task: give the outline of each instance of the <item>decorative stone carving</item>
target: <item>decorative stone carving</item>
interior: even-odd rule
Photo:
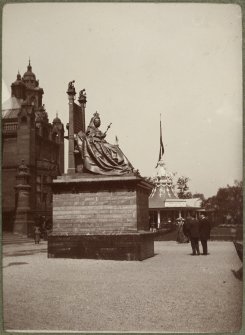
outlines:
[[[75,95],[76,93],[74,85],[75,81],[76,80],[73,80],[69,82],[68,85],[67,94],[70,95]]]
[[[83,89],[79,92],[79,96],[78,100],[80,104],[86,104],[87,100],[86,96],[86,92],[85,89]]]

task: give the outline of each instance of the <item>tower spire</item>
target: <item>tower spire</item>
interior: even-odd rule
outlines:
[[[17,80],[21,80],[21,76],[19,70],[18,71],[17,76]]]
[[[32,70],[30,58],[29,56],[29,61],[28,65],[27,70],[30,71]]]

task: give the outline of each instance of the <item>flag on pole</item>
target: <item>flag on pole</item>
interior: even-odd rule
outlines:
[[[160,116],[160,146],[159,157],[159,161],[160,161],[164,153],[164,149],[162,137],[162,133],[161,120],[161,113]]]

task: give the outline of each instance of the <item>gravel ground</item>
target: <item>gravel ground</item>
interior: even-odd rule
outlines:
[[[4,328],[8,330],[14,330],[111,331],[202,332],[223,332],[240,331],[242,319],[242,282],[235,277],[232,271],[240,269],[241,263],[231,242],[209,242],[210,256],[190,256],[190,244],[178,244],[170,240],[169,242],[155,242],[155,257],[140,262],[130,261],[48,259],[46,252],[46,241],[40,244],[6,245],[3,249],[3,287],[4,309]]]

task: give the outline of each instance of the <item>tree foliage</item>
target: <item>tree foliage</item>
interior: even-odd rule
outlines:
[[[220,188],[215,196],[211,197],[204,201],[204,206],[206,209],[210,209],[214,210],[217,215],[219,219],[220,223],[227,223],[242,224],[243,210],[243,186],[242,181],[235,181],[233,186],[228,185],[224,188]]]
[[[188,183],[190,179],[187,177],[182,176],[178,178],[177,182],[177,186],[178,192],[177,191],[178,196],[180,199],[184,199],[191,198],[192,196],[191,192],[187,191],[189,190]]]

